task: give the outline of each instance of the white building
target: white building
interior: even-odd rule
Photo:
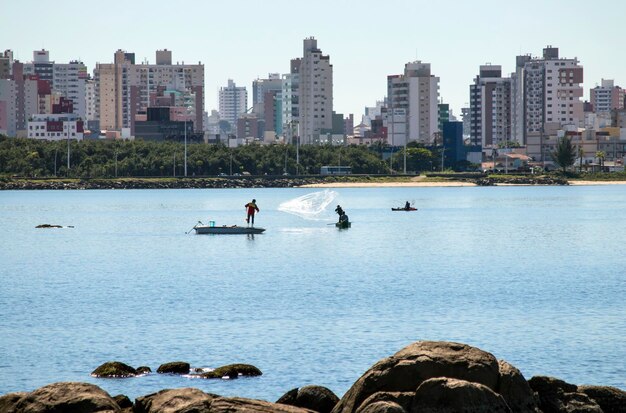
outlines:
[[[625,93],[623,88],[614,85],[614,80],[610,79],[601,79],[601,85],[590,90],[590,102],[595,113],[608,113],[612,110],[615,109],[619,110],[624,108],[624,103]]]
[[[219,115],[221,120],[226,120],[231,126],[231,131],[236,134],[237,123],[237,119],[243,114],[247,112],[247,91],[245,87],[237,87],[235,83],[232,79],[229,79],[227,87],[220,88],[219,95]]]
[[[313,36],[303,40],[303,56],[300,63],[298,96],[299,110],[298,122],[299,126],[300,142],[304,144],[320,143],[320,135],[324,130],[328,131],[332,130],[333,96],[333,69],[328,55],[323,55],[321,50],[317,46],[317,41]]]
[[[543,56],[539,58],[533,58],[528,55],[517,57],[516,73],[512,75],[514,82],[512,101],[513,130],[515,139],[522,143],[526,142],[527,136],[531,134],[538,135],[554,132],[563,126],[570,125],[581,127],[584,121],[582,97],[583,67],[579,65],[578,59],[559,58],[559,49],[548,45],[543,51]]]
[[[83,140],[83,123],[77,114],[41,114],[33,115],[29,121],[27,126],[28,138],[34,139],[51,140]]]
[[[395,146],[415,141],[427,144],[432,143],[438,128],[439,112],[438,108],[439,94],[439,78],[431,74],[430,64],[419,61],[406,63],[403,75],[389,75],[387,81],[387,87],[388,91],[387,98],[390,112],[394,114],[393,130],[388,125],[389,143]],[[396,136],[401,129],[396,124],[400,115],[397,109],[403,109],[405,113],[406,131],[406,142],[404,136]]]

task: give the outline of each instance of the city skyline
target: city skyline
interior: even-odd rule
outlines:
[[[398,1],[382,4],[373,1],[351,2],[332,2],[324,0],[309,6],[278,0],[260,7],[253,1],[247,0],[226,4],[212,4],[194,1],[185,3],[185,10],[171,10],[166,3],[138,4],[113,0],[107,9],[98,9],[94,18],[68,18],[69,10],[74,14],[88,12],[83,3],[73,0],[63,0],[50,4],[27,0],[19,3],[11,2],[3,7],[4,23],[0,28],[1,48],[14,50],[16,60],[31,62],[33,50],[48,49],[52,61],[63,63],[78,59],[84,63],[92,75],[96,63],[111,63],[116,49],[136,53],[137,62],[155,63],[155,50],[171,49],[173,62],[194,64],[200,61],[205,65],[205,110],[218,109],[218,91],[231,79],[250,90],[253,80],[267,77],[268,73],[289,73],[289,60],[301,55],[302,39],[314,36],[324,53],[330,56],[334,75],[334,110],[345,115],[353,112],[358,121],[366,106],[372,106],[386,95],[386,76],[401,73],[405,64],[417,60],[431,64],[432,74],[440,78],[440,97],[459,117],[461,107],[469,106],[469,87],[482,64],[502,65],[502,74],[507,77],[515,68],[515,56],[527,54],[539,57],[543,48],[549,45],[560,48],[561,57],[578,58],[584,69],[584,99],[589,100],[589,90],[605,79],[614,79],[617,86],[625,83],[626,59],[615,50],[621,29],[620,18],[626,10],[626,5],[617,1],[605,2],[602,8],[589,6],[581,0],[566,1],[558,0],[548,4],[538,1],[507,5],[506,10],[496,1],[484,0],[470,4],[459,2],[437,5],[422,1]],[[37,20],[25,31],[24,24],[33,12]],[[63,30],[64,21],[71,23],[71,30]]]

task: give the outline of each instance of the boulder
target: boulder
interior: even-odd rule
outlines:
[[[157,373],[162,374],[189,374],[190,370],[190,364],[186,362],[179,361],[175,362],[171,362],[160,365],[157,370]]]
[[[379,401],[369,404],[362,409],[358,409],[358,413],[407,413],[407,411],[399,405],[395,403],[386,401]]]
[[[315,413],[315,411],[304,408],[258,400],[236,397],[216,397],[211,403],[210,413],[215,413]]]
[[[259,376],[263,373],[256,367],[252,365],[246,364],[230,364],[228,365],[222,366],[212,371],[201,374],[200,377],[205,378],[222,378],[227,377],[231,379],[236,378],[240,376]]]
[[[529,380],[530,387],[537,393],[539,408],[545,413],[574,413],[578,412],[593,413],[602,413],[602,410],[597,403],[584,393],[579,393],[577,386],[556,378],[544,376],[535,376]]]
[[[215,396],[194,388],[182,388],[180,389],[168,389],[137,398],[135,399],[134,413],[176,413],[180,412],[193,413],[210,412],[210,408],[211,402]]]
[[[339,399],[332,391],[325,387],[319,386],[312,385],[294,389],[293,389],[288,392],[279,399],[276,403],[289,405],[298,407],[302,407],[321,413],[330,413],[339,400]]]
[[[578,386],[578,392],[584,393],[597,403],[600,406],[604,413],[626,413],[626,392],[615,387],[603,386],[596,386],[587,385],[583,386]]]
[[[133,407],[133,403],[129,398],[128,396],[121,394],[113,397],[113,398],[116,402],[120,408],[125,409],[131,408]]]
[[[382,406],[393,405],[397,405],[407,412],[411,409],[413,399],[415,392],[378,392],[373,394],[364,401],[357,410],[357,413],[365,411],[370,404],[377,404],[380,402],[384,402],[377,408],[382,408]]]
[[[506,403],[502,396],[496,393],[488,387],[480,383],[448,378],[435,378],[424,381],[416,390],[411,412],[448,413],[448,412],[463,413],[511,413],[511,410]]]
[[[8,393],[4,395],[0,396],[0,412],[9,412],[18,401],[28,394],[27,392],[16,392],[14,393]]]
[[[538,404],[533,391],[526,380],[518,369],[505,361],[501,360],[498,363],[500,377],[495,391],[503,397],[512,411],[520,413],[539,413]]]
[[[332,411],[336,413],[351,413],[356,411],[364,400],[378,392],[414,392],[422,382],[431,378],[442,377],[454,378],[482,384],[492,390],[496,389],[499,379],[499,367],[496,358],[491,354],[474,347],[458,343],[425,341],[421,341],[409,345],[392,356],[379,361],[357,380]]]
[[[152,371],[150,367],[146,366],[141,366],[136,369],[138,375],[143,374],[151,373]]]
[[[121,362],[115,361],[107,362],[101,365],[92,372],[91,375],[92,376],[100,378],[122,378],[133,377],[137,375],[137,370],[130,366]]]
[[[59,382],[42,387],[30,393],[26,393],[9,407],[1,410],[4,413],[48,413],[69,412],[92,413],[90,412],[107,413],[119,413],[121,409],[113,398],[106,392],[97,386],[88,383],[68,382]]]

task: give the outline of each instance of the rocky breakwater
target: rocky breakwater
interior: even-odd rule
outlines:
[[[239,178],[157,178],[151,179],[147,178],[103,179],[61,180],[17,180],[9,179],[0,181],[0,190],[73,190],[96,189],[163,189],[208,188],[277,188],[296,187],[304,185],[337,181],[333,178],[315,177],[243,177]]]
[[[7,413],[98,412],[171,413],[235,412],[340,413],[526,413],[626,413],[626,392],[616,388],[604,386],[579,386],[546,376],[536,376],[527,381],[517,368],[485,351],[464,344],[448,342],[420,341],[407,346],[391,356],[378,361],[358,379],[340,400],[330,390],[320,386],[306,386],[288,391],[276,403],[239,397],[225,397],[190,388],[167,389],[138,398],[133,402],[123,395],[112,397],[95,385],[83,383],[55,383],[28,393],[12,393],[0,397],[0,412]],[[133,371],[127,365],[115,364],[105,370],[115,375],[132,375]]]
[[[518,177],[487,177],[469,180],[479,186],[513,185],[569,185],[569,182],[565,178],[541,176],[537,177],[527,176],[522,176]]]

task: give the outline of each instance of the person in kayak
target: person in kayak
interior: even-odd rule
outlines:
[[[248,224],[252,224],[253,227],[254,225],[254,217],[256,212],[259,212],[259,208],[256,204],[256,200],[254,198],[252,201],[248,203],[244,206],[247,210],[247,216],[246,221]]]

